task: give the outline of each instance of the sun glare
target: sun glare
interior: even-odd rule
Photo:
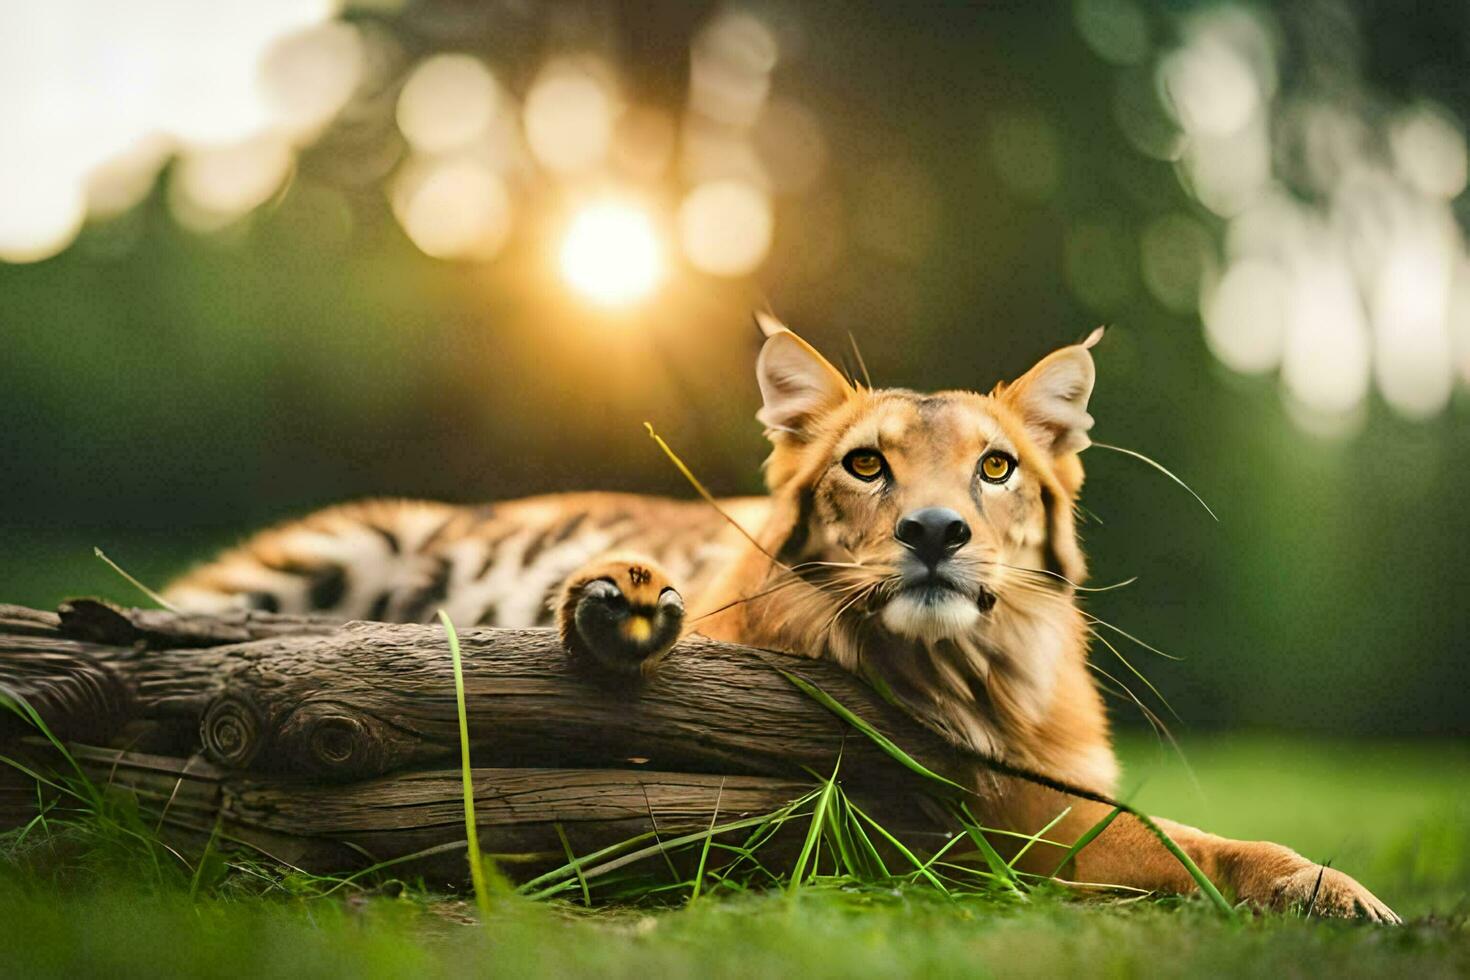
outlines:
[[[633,206],[617,203],[603,203],[588,207],[577,215],[569,227],[560,252],[560,272],[571,286],[592,300],[604,305],[623,305],[647,295],[657,284],[663,273],[663,261],[658,236],[647,214]]]

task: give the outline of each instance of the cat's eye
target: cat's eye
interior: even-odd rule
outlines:
[[[848,453],[843,460],[843,466],[851,474],[859,479],[866,481],[875,480],[883,474],[886,465],[883,456],[875,450],[859,449]]]
[[[1016,461],[1010,456],[1004,453],[996,451],[988,453],[982,458],[979,468],[982,477],[989,482],[1000,484],[1009,479],[1016,467]]]

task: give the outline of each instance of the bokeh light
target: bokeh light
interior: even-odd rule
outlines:
[[[1174,313],[1189,313],[1194,309],[1203,282],[1214,266],[1214,246],[1208,231],[1198,220],[1181,213],[1168,213],[1153,220],[1144,228],[1140,243],[1141,264],[1144,283],[1158,302]]]
[[[483,63],[467,54],[434,55],[417,66],[402,88],[397,105],[397,123],[405,138],[418,152],[431,154],[458,149],[486,135],[497,111],[500,99],[495,80]]]
[[[1210,351],[1230,369],[1253,374],[1278,370],[1292,416],[1312,431],[1339,435],[1357,428],[1372,390],[1396,413],[1411,420],[1433,417],[1450,406],[1457,372],[1467,378],[1470,319],[1463,282],[1470,260],[1454,203],[1465,192],[1469,167],[1464,122],[1433,100],[1411,93],[1398,97],[1374,90],[1357,53],[1364,40],[1354,14],[1342,7],[1326,20],[1278,19],[1265,7],[1228,2],[1199,8],[1178,16],[1176,42],[1156,56],[1152,97],[1140,84],[1140,67],[1121,70],[1115,103],[1119,123],[1132,143],[1147,155],[1174,160],[1181,183],[1192,197],[1219,220],[1224,244],[1218,268],[1205,226],[1182,216],[1159,217],[1145,227],[1140,244],[1142,275],[1151,293],[1166,308],[1183,314],[1193,292]],[[1130,67],[1138,31],[1125,0],[1078,0],[1078,29],[1101,58]],[[1105,275],[1088,278],[1075,237],[1069,242],[1068,269],[1075,291],[1096,308]],[[1308,70],[1283,73],[1280,60],[1288,52]]]
[[[419,249],[432,257],[451,259],[492,259],[504,246],[512,227],[512,202],[504,182],[493,170],[469,156],[416,160],[396,176],[392,194],[393,210],[403,228]]]
[[[775,35],[763,21],[751,12],[731,9],[716,16],[695,38],[691,55],[689,104],[691,112],[727,127],[742,129],[752,126],[760,116],[770,87],[770,74],[778,61],[779,47]]]
[[[803,194],[811,190],[826,168],[828,161],[828,147],[821,123],[814,112],[794,99],[775,98],[768,103],[752,133],[756,152],[765,171],[769,175],[772,190],[779,194]]]
[[[181,174],[170,201],[193,227],[219,227],[270,197],[290,171],[296,144],[320,128],[351,94],[360,68],[355,27],[330,23],[338,8],[333,0],[262,0],[249,4],[181,4],[164,0],[140,0],[125,4],[99,4],[81,0],[49,0],[45,3],[7,4],[0,15],[0,125],[7,137],[0,163],[0,259],[15,262],[42,260],[64,249],[80,231],[89,208],[97,218],[114,217],[145,197],[174,147],[182,148]]]
[[[1250,374],[1272,371],[1279,367],[1286,328],[1287,279],[1275,264],[1257,259],[1246,259],[1232,265],[1221,280],[1206,295],[1201,307],[1206,339],[1213,354],[1228,367],[1238,372]]]
[[[265,51],[259,69],[260,85],[280,127],[298,137],[312,137],[331,121],[352,96],[362,78],[365,65],[364,45],[358,29],[349,23],[332,20],[280,38]]]
[[[267,132],[237,143],[186,149],[172,174],[169,202],[177,221],[196,231],[213,231],[225,226],[267,201],[280,189],[289,175],[295,158],[290,144],[279,134]]]
[[[483,261],[502,253],[518,226],[539,227],[538,198],[595,184],[623,204],[591,206],[573,222],[560,254],[566,283],[599,302],[621,303],[652,290],[669,263],[655,228],[673,228],[680,258],[693,270],[721,277],[749,276],[765,263],[775,242],[775,197],[801,198],[818,217],[795,267],[829,266],[842,242],[840,201],[828,193],[822,206],[811,201],[830,162],[826,135],[816,113],[800,101],[773,93],[774,72],[784,53],[801,51],[803,34],[796,21],[771,11],[721,6],[692,32],[687,98],[681,111],[653,101],[625,102],[620,70],[601,45],[568,42],[539,64],[500,64],[473,51],[409,53],[389,27],[374,18],[342,19],[339,0],[271,0],[226,10],[178,9],[167,0],[91,11],[84,0],[6,10],[0,47],[0,124],[8,124],[28,153],[0,154],[0,261],[36,261],[66,249],[90,218],[112,220],[142,203],[166,172],[165,201],[176,222],[197,233],[249,234],[251,212],[290,199],[291,221],[300,223],[308,200],[330,216],[331,240],[372,227],[359,212],[366,189],[382,187],[402,232],[422,253],[439,259]],[[930,179],[912,163],[894,160],[868,174],[866,244],[882,253],[914,262],[926,251],[940,210]],[[291,195],[300,153],[320,146],[300,178],[313,183],[310,194]],[[113,250],[137,237],[112,235]]]
[[[526,139],[537,160],[550,171],[572,175],[592,169],[604,160],[611,144],[616,112],[614,97],[600,78],[580,63],[569,61],[554,63],[543,70],[527,95],[523,111]]]
[[[720,276],[740,276],[753,271],[765,258],[771,246],[773,231],[773,216],[770,202],[762,191],[748,184],[737,181],[714,181],[696,187],[686,196],[679,209],[678,220],[681,244],[691,264],[703,271]]]
[[[624,305],[647,295],[656,287],[664,272],[663,251],[653,222],[645,211],[627,202],[604,201],[589,205],[576,214],[566,232],[559,255],[561,273],[569,285],[588,298],[600,304],[612,306]]]
[[[1136,65],[1148,57],[1150,45],[1148,19],[1135,0],[1077,0],[1074,12],[1078,30],[1088,45],[1104,60],[1120,65]]]

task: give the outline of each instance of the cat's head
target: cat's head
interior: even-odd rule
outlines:
[[[852,383],[807,343],[770,317],[759,317],[766,338],[756,368],[764,405],[757,414],[774,446],[765,470],[774,505],[763,543],[787,570],[812,586],[813,618],[832,630],[860,629],[924,643],[973,640],[983,644],[1007,613],[1069,596],[1087,574],[1073,519],[1074,502],[1084,476],[1078,453],[1090,444],[1088,402],[1096,378],[1091,349],[1101,335],[1100,328],[1083,342],[1051,353],[1017,380],[997,385],[988,395],[964,390],[925,394],[901,389],[871,389]]]

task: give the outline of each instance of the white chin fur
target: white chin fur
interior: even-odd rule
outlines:
[[[901,594],[885,605],[881,616],[884,626],[895,635],[929,641],[955,638],[972,630],[979,620],[981,615],[975,603],[962,595],[951,593],[939,599]]]

